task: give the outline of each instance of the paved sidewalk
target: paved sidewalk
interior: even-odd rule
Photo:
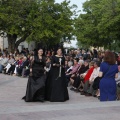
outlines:
[[[110,102],[98,102],[100,101],[96,98],[92,97],[88,97],[82,96],[78,93],[74,93],[73,91],[69,91],[70,99],[71,100],[62,103],[44,102],[45,103],[35,102],[27,103],[20,99],[24,96],[26,90],[27,78],[22,78],[14,76],[11,76],[0,74],[0,120],[107,120],[105,119],[114,120],[119,120],[120,118],[120,101]]]

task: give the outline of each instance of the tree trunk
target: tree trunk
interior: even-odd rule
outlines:
[[[12,35],[9,34],[7,35],[8,39],[8,52],[10,52],[14,53],[16,47],[15,44],[17,39],[17,35],[16,34]]]
[[[15,50],[16,49],[17,49],[20,43],[25,41],[28,36],[28,34],[24,35],[23,37],[18,40],[17,39],[17,35],[16,34],[12,35],[9,34],[7,35],[8,39],[8,51],[13,53]]]
[[[17,47],[18,49],[18,47],[20,43],[25,41],[28,36],[28,34],[25,34],[25,35],[15,42],[16,49]]]

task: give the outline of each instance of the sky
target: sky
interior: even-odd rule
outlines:
[[[87,0],[69,0],[72,2],[70,3],[71,5],[76,4],[78,6],[78,10],[81,10],[82,12],[82,4]],[[76,47],[78,47],[76,45],[77,41],[78,40],[71,40],[71,46]],[[58,3],[59,3],[65,0],[54,0]]]
[[[76,4],[78,6],[78,10],[82,10],[82,4],[87,0],[69,0],[72,2],[70,3],[71,5]],[[58,3],[59,3],[65,0],[54,0]]]

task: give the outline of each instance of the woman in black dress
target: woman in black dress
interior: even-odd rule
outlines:
[[[45,77],[46,77],[44,73],[45,73],[45,72],[44,68],[46,64],[45,61],[46,61],[44,57],[42,56],[43,54],[43,50],[41,49],[38,50],[38,55],[35,55],[33,58],[30,70],[31,74],[29,77],[27,86],[26,93],[25,97],[22,98],[27,102],[39,101],[43,102],[44,101],[45,89]]]
[[[62,55],[62,50],[60,49],[57,50],[57,55],[53,56],[51,62],[51,69],[47,78],[46,83],[46,90],[45,99],[52,102],[62,102],[68,100],[69,98],[67,87],[66,83],[65,72],[65,59]]]

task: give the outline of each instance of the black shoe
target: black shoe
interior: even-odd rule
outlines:
[[[93,95],[93,97],[97,97],[97,95]]]
[[[12,70],[10,73],[11,77],[13,73],[12,74]]]
[[[16,75],[19,77],[21,77],[21,75],[19,74]]]
[[[83,91],[82,90],[81,95],[85,95],[87,94]]]
[[[92,96],[92,94],[88,93],[86,93],[85,96]]]
[[[73,90],[77,93],[79,93],[81,91],[78,89]]]
[[[98,96],[97,97],[100,101],[100,96]]]
[[[80,89],[83,89],[83,86],[81,86]]]
[[[69,89],[72,91],[76,90],[72,87],[72,88]]]
[[[44,102],[44,100],[40,100],[40,102]]]

